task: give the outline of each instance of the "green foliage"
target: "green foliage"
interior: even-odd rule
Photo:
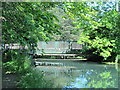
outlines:
[[[2,2],[2,17],[4,18],[2,21],[2,43],[5,44],[13,44],[15,43],[20,45],[23,47],[27,46],[28,47],[28,51],[24,51],[27,53],[27,52],[35,49],[36,46],[37,48],[37,42],[41,40],[48,41],[53,34],[58,33],[58,31],[59,25],[54,22],[56,20],[58,20],[54,14],[47,11],[56,5],[56,3],[46,2],[38,2],[40,3],[34,2]],[[4,64],[5,69],[6,67],[7,73],[14,73],[21,72],[25,70],[27,70],[28,67],[30,67],[30,63],[31,63],[30,59],[27,55],[22,52],[9,50],[7,53],[7,51],[3,53],[3,62],[8,61],[10,61],[5,63]]]
[[[22,2],[3,2],[2,5],[3,9],[2,10],[2,15],[5,19],[2,23],[3,35],[2,39],[3,43],[7,43],[8,44],[13,43],[17,43],[23,46],[28,46],[28,48],[35,47],[36,47],[38,41],[41,40],[45,40],[45,41],[49,40],[50,36],[51,35],[57,32],[57,28],[59,28],[58,24],[54,23],[54,20],[58,19],[51,13],[46,10],[47,9],[54,6],[56,4],[54,3],[40,3]],[[32,43],[32,47],[31,45]]]
[[[45,79],[45,73],[37,70],[32,70],[23,76],[21,78],[20,82],[18,84],[20,88],[52,88],[52,82]]]
[[[97,29],[88,30],[84,30],[82,34],[81,33],[80,38],[78,42],[79,43],[86,43],[86,44],[89,50],[90,49],[94,48],[97,50],[94,52],[93,53],[98,55],[104,57],[104,61],[105,60],[109,57],[111,56],[112,52],[116,53],[120,53],[118,52],[120,51],[115,49],[119,47],[118,43],[117,45],[118,39],[116,39],[120,36],[117,35],[116,37],[116,32],[120,31],[119,30],[117,27],[118,24],[117,23],[118,17],[116,17],[116,21],[112,22],[114,21],[109,21],[110,17],[109,19],[106,14],[106,21],[104,17],[103,20],[105,20],[106,23],[102,22],[102,19],[100,23],[102,23],[101,27],[97,27]],[[117,13],[118,12],[114,12],[116,16]],[[111,23],[110,25],[109,22],[111,22]],[[111,12],[113,12],[112,10]],[[110,15],[112,15],[111,13]],[[112,23],[113,23],[114,23],[113,25]],[[116,24],[115,26],[115,22]],[[118,34],[120,34],[119,32]],[[104,26],[105,25],[107,26]]]
[[[73,23],[77,25],[76,28],[80,29],[82,33],[81,32],[80,39],[78,41],[79,44],[82,44],[86,46],[86,47],[82,49],[86,49],[86,52],[91,50],[92,52],[90,53],[96,55],[101,56],[106,60],[110,57],[111,57],[114,52],[115,54],[113,55],[120,53],[120,39],[119,41],[120,35],[120,31],[119,27],[120,19],[119,13],[113,8],[111,10],[107,11],[99,9],[92,8],[89,6],[88,6],[86,2],[81,2],[77,3],[73,2],[75,3],[66,3],[64,7],[66,12],[72,18],[77,18],[77,22],[75,22]],[[100,5],[102,8],[102,4],[104,5],[104,3],[101,4],[101,3],[98,3],[98,7]],[[93,52],[92,49],[93,49],[94,49]]]
[[[11,51],[10,55],[11,53],[10,57],[12,58],[6,58],[11,60],[7,61],[9,62],[3,63],[3,67],[5,71],[6,74],[11,73],[23,73],[27,71],[27,69],[28,71],[31,65],[31,61],[30,57],[26,54],[20,54],[19,52],[15,51]]]
[[[91,35],[86,35],[86,37],[84,33],[83,33],[79,36],[81,37],[78,42],[79,44],[83,43],[81,44],[86,43],[87,47],[87,49],[91,49],[94,48],[97,50],[92,53],[94,54],[98,54],[100,56],[104,57],[104,59],[105,59],[110,56],[111,56],[111,52],[113,52],[113,48],[115,45],[115,40],[111,40],[105,37],[101,38],[98,38],[101,36],[95,35],[97,37],[93,37],[93,34],[91,34],[95,32],[94,31],[89,34]]]
[[[111,82],[110,79],[114,78],[112,77],[110,72],[102,72],[104,73],[100,73],[97,78],[94,79],[98,79],[99,77],[100,81],[99,79],[98,81],[93,79],[94,77],[92,74],[93,77],[89,78],[89,80],[92,78],[92,80],[88,82],[88,86],[96,88],[107,88],[114,87],[114,83],[115,84],[112,80]],[[102,79],[100,79],[100,78],[101,78]]]
[[[53,39],[60,41],[77,41],[75,40],[79,39],[79,32],[78,34],[79,30],[76,29],[74,23],[73,25],[73,20],[75,23],[76,19],[77,18],[71,19],[67,13],[63,10],[61,5],[58,4],[58,5],[50,10],[48,11],[54,14],[58,19],[58,20],[59,21],[55,20],[55,23],[59,24],[61,28],[60,28],[57,30],[61,33],[59,34],[55,34],[51,37],[53,37]]]

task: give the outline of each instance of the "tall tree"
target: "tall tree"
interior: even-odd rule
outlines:
[[[91,51],[92,52],[94,56],[95,55],[103,57],[104,60],[106,60],[112,56],[115,56],[120,53],[119,48],[120,46],[119,42],[120,42],[119,38],[120,34],[119,20],[120,18],[119,14],[114,7],[115,7],[113,3],[110,2],[106,4],[105,2],[101,3],[102,2],[99,2],[95,4],[96,6],[91,7],[88,3],[84,2],[80,2],[78,3],[66,3],[64,7],[66,11],[71,17],[72,18],[78,18],[76,23],[75,21],[75,23],[79,29],[83,30],[78,41],[78,43],[86,45],[84,49],[85,52],[87,52],[89,51],[91,55]],[[112,9],[110,6],[110,5],[114,6]],[[104,5],[106,6],[103,6]]]
[[[57,28],[59,28],[58,24],[54,23],[54,19],[58,19],[53,14],[45,10],[47,9],[55,6],[55,3],[47,3],[45,2],[41,3],[21,2],[3,2],[2,5],[2,17],[4,17],[3,24],[2,22],[3,36],[3,43],[11,44],[12,43],[17,43],[23,46],[28,45],[26,46],[31,47],[30,45],[32,44],[34,48],[36,46],[38,41],[41,40],[49,40],[49,36],[53,34],[53,33],[57,33]]]

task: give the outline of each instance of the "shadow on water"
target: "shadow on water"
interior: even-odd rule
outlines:
[[[99,64],[90,62],[72,61],[62,61],[64,60],[58,61],[52,60],[49,62],[44,60],[44,62],[43,61],[39,61],[41,64],[42,62],[45,63],[42,66],[42,64],[36,67],[35,69],[46,72],[45,77],[48,80],[52,80],[54,83],[53,87],[50,88],[118,88],[118,72],[114,65]],[[47,63],[50,65],[45,64],[46,63]],[[51,64],[49,63],[53,63]]]

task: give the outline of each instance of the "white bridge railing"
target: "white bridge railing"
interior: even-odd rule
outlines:
[[[38,42],[36,50],[37,53],[44,53],[42,52],[49,53],[64,53],[70,50],[75,50],[82,49],[82,45],[81,44],[77,44],[77,42],[73,42],[63,41],[52,41],[44,42],[46,41],[42,41]],[[24,49],[22,48],[27,49],[27,46],[24,47],[18,44],[4,44],[1,46],[5,48],[3,49],[9,49],[7,48],[12,49]]]

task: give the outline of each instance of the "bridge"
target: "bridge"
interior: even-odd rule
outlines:
[[[81,55],[79,54],[79,50],[83,49],[82,48],[82,45],[81,44],[77,44],[77,42],[73,41],[52,41],[44,42],[46,41],[41,41],[37,43],[37,45],[36,50],[33,55],[38,56],[57,56],[55,57],[59,56],[63,58],[68,57],[69,55],[69,57],[73,56],[73,57]],[[14,49],[22,49],[22,46],[21,46],[17,44],[5,44],[4,48],[5,46],[5,48]],[[24,48],[27,49],[27,47]]]
[[[82,49],[82,45],[81,44],[77,44],[77,42],[72,42],[68,41],[70,42],[66,41],[51,41],[47,42],[41,41],[42,42],[38,42],[38,47],[37,48],[39,49],[36,49],[35,55],[50,56],[60,56],[64,58],[64,57],[71,56],[69,57],[73,56],[76,57],[74,56],[79,56],[79,52],[76,52],[81,49]]]
[[[41,60],[50,60],[50,59],[54,60],[57,59],[55,60],[60,60],[60,61],[64,59],[67,60],[73,60],[73,57],[75,61],[76,60],[85,60],[83,59],[79,59],[77,58],[75,59],[75,57],[80,56],[81,56],[80,53],[79,49],[80,50],[82,49],[82,45],[81,44],[77,44],[77,42],[60,41],[52,41],[44,42],[46,41],[41,41],[37,43],[36,51],[33,53],[29,52],[31,53],[28,53],[32,55],[34,59],[33,58],[31,64],[36,66],[37,65],[42,64],[38,61]],[[5,44],[4,47],[5,49],[9,48],[10,49],[14,49],[16,50],[23,49],[23,47],[17,44]],[[26,47],[28,46],[24,47],[24,49],[29,49]],[[39,60],[35,60],[38,58],[39,58]],[[54,56],[54,59],[53,58]]]

